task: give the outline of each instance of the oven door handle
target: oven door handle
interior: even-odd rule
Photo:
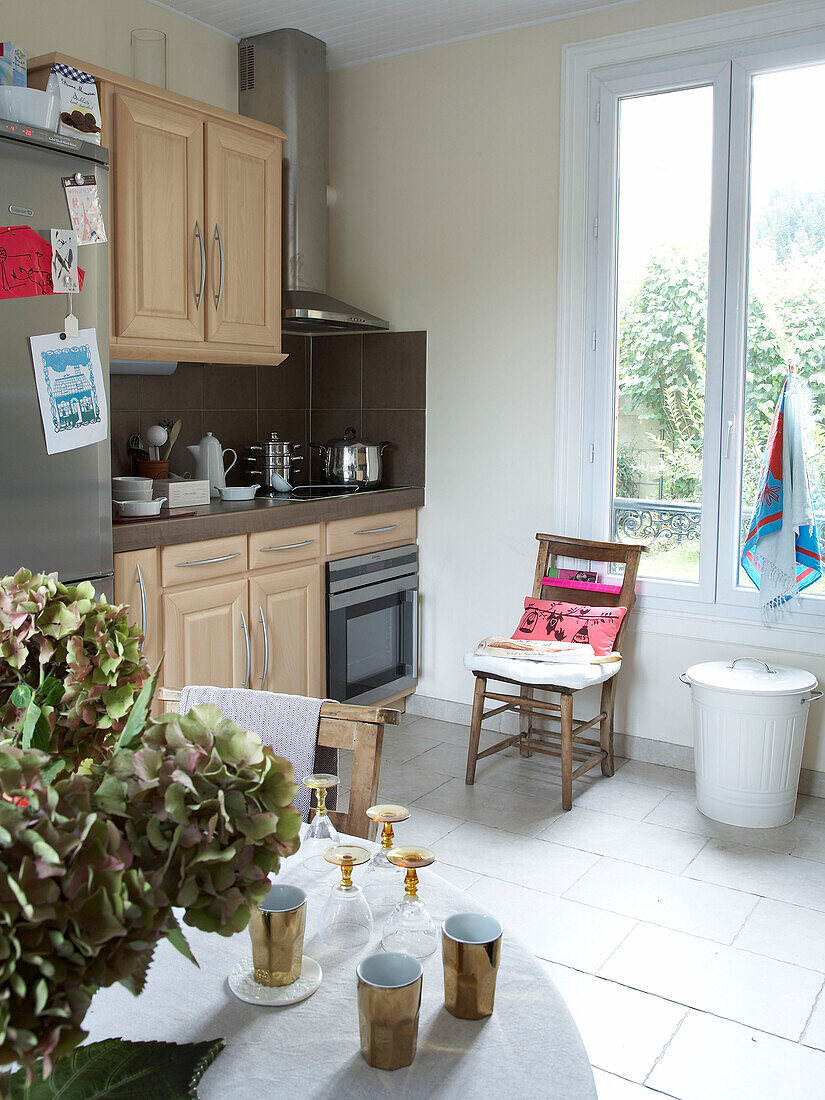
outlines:
[[[330,612],[360,604],[367,604],[383,597],[406,592],[418,590],[418,575],[409,575],[392,580],[362,587],[348,591],[328,594],[328,605]]]

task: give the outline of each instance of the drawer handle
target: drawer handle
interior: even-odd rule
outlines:
[[[139,563],[136,563],[137,573],[137,578],[140,592],[141,610],[141,631],[144,637],[144,646],[146,644],[148,631],[147,630],[147,606],[146,595],[142,571]]]
[[[385,532],[395,529],[398,525],[394,524],[390,525],[369,529],[356,530],[354,533],[357,535],[364,535]]]
[[[277,546],[263,547],[259,548],[261,552],[272,552],[286,550],[303,547],[315,543],[316,539],[310,539],[288,544]]]
[[[240,556],[240,552],[236,552],[228,555],[194,561],[175,563],[175,567],[192,567],[220,563],[226,561],[231,560]]]

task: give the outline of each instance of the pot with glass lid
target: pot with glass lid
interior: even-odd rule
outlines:
[[[326,483],[339,485],[353,485],[363,489],[378,488],[382,479],[382,455],[384,450],[391,445],[389,441],[369,443],[357,439],[355,429],[351,427],[346,429],[343,438],[331,440],[323,444],[312,443],[309,445],[319,451],[323,462],[323,476]]]

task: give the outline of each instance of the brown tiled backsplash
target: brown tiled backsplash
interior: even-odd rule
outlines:
[[[277,367],[180,364],[172,376],[111,376],[113,473],[130,473],[127,445],[129,435],[165,418],[182,420],[181,432],[170,461],[173,472],[194,472],[194,460],[186,446],[197,443],[210,430],[226,448],[237,450],[239,460],[228,476],[229,484],[247,483],[246,446],[272,431],[301,445],[304,459],[298,481],[310,480],[307,460],[310,439],[319,442],[340,436],[349,425],[370,441],[390,440],[393,445],[385,453],[385,484],[424,486],[426,379],[426,332],[403,332],[309,338],[285,335],[283,349],[290,357]],[[312,480],[321,476],[317,453],[312,459]]]

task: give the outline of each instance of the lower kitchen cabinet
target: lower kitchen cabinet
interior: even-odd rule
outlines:
[[[252,687],[281,693],[317,697],[323,695],[321,650],[322,646],[322,606],[321,567],[316,564],[282,569],[249,577],[249,606],[252,640],[253,666]]]
[[[163,599],[165,661],[162,680],[166,688],[180,689],[189,684],[205,684],[223,687],[249,687],[251,663],[251,651],[248,617],[248,588],[246,578],[216,583],[212,582],[164,592]]]
[[[151,669],[156,668],[163,655],[162,611],[159,555],[156,548],[119,553],[114,556],[114,596],[116,604],[129,604],[128,621],[139,626],[144,636],[143,650]]]

